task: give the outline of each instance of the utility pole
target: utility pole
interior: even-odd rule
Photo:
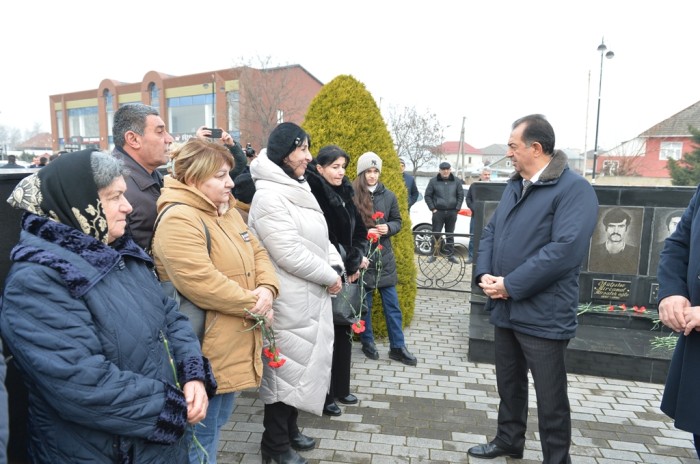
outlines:
[[[457,164],[459,168],[461,164],[462,179],[465,179],[464,151],[465,122],[466,117],[463,117],[462,122],[460,134],[459,148]]]

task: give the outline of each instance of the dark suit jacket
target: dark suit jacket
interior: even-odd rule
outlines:
[[[659,301],[671,295],[685,296],[693,306],[700,305],[700,280],[697,273],[700,268],[700,187],[693,196],[674,233],[666,239],[658,267]],[[700,384],[700,332],[694,330],[687,337],[680,334],[671,362],[661,405],[661,410],[675,420],[675,426],[679,429],[700,435],[700,396],[697,389]]]

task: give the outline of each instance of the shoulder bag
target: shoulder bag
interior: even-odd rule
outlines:
[[[171,281],[161,281],[161,286],[165,294],[173,299],[178,303],[179,311],[187,316],[197,337],[201,344],[203,341],[205,329],[206,311],[197,306],[189,300],[176,289]],[[206,239],[208,253],[211,254],[211,238],[207,227],[203,220],[200,219],[203,226]],[[154,225],[154,235],[158,224],[163,214],[172,207],[184,203],[174,203],[167,206],[158,216]],[[150,252],[152,251],[152,246]]]
[[[341,291],[336,295],[332,295],[333,321],[335,325],[351,325],[357,322],[362,316],[362,308],[363,304],[362,297],[362,287],[356,282],[351,283],[347,281],[347,276],[345,271],[343,271],[343,286]]]

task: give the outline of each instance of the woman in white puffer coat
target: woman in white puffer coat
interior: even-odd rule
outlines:
[[[251,206],[248,225],[266,249],[276,269],[280,283],[280,293],[273,305],[276,343],[285,363],[279,367],[265,366],[259,394],[265,405],[261,450],[263,463],[304,463],[308,462],[293,450],[307,450],[315,448],[315,440],[300,433],[297,423],[298,408],[321,416],[325,396],[329,386],[334,336],[330,295],[338,293],[342,286],[338,270],[342,270],[342,259],[328,238],[327,226],[322,211],[304,178],[307,165],[312,159],[309,149],[310,143],[308,135],[295,123],[282,123],[275,128],[269,137],[267,149],[251,164],[251,174],[255,182],[256,190]]]

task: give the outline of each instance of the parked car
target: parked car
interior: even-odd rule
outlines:
[[[414,234],[414,246],[415,252],[424,255],[429,255],[433,254],[433,247],[434,243],[432,231],[432,213],[429,209],[423,197],[423,192],[419,191],[419,199],[411,208],[410,213],[410,217]],[[468,185],[463,185],[465,196],[463,207],[458,214],[454,234],[469,234],[469,230],[471,217],[471,212],[466,204],[466,194],[468,190]],[[461,244],[466,247],[469,242],[469,237],[465,236],[454,236],[455,244]]]

